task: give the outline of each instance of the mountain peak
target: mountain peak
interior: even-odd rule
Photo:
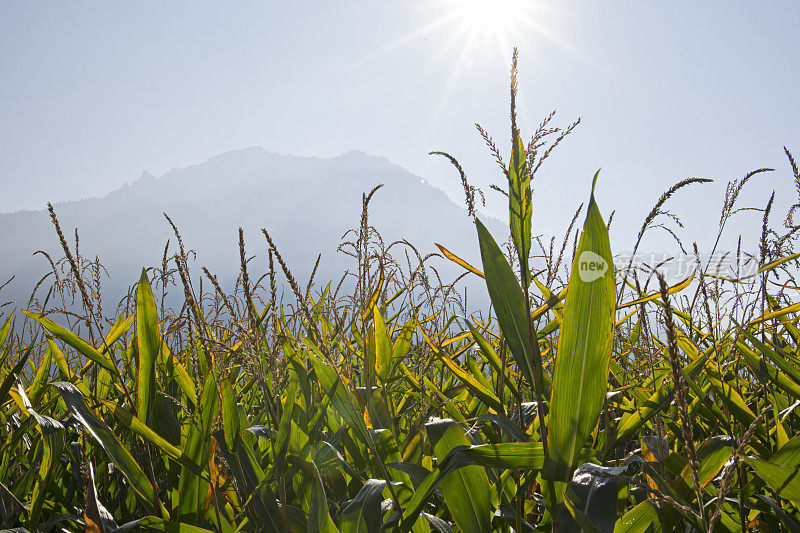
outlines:
[[[352,149],[338,156],[331,158],[339,161],[348,162],[377,162],[391,164],[391,163],[386,157],[372,154],[360,149]]]

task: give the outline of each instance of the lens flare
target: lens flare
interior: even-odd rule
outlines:
[[[453,3],[453,16],[461,22],[463,29],[470,33],[479,44],[508,36],[508,32],[514,29],[520,17],[526,13],[526,2],[522,0],[459,0]]]

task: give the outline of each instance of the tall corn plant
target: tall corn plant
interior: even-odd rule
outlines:
[[[529,267],[529,256],[531,248],[532,206],[531,178],[528,155],[516,125],[515,110],[516,82],[516,53],[512,69],[511,103],[512,125],[512,154],[507,172],[510,231],[520,270],[518,279],[494,238],[479,219],[475,218],[485,280],[500,329],[520,371],[533,390],[537,408],[538,427],[545,458],[543,476],[549,511],[556,527],[559,507],[563,498],[564,482],[569,481],[582,456],[581,451],[589,435],[597,425],[608,383],[608,367],[613,345],[615,306],[614,270],[607,229],[595,200],[594,192],[599,172],[594,175],[587,215],[572,266],[554,366],[548,416],[545,407],[543,365],[538,336],[531,314],[529,288],[532,277]]]

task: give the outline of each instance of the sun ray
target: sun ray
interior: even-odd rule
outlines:
[[[367,54],[356,59],[350,63],[342,67],[341,71],[345,72],[352,70],[377,58],[402,46],[418,39],[423,38],[431,34],[436,30],[452,22],[457,19],[457,14],[451,11],[435,19],[429,23],[406,34],[381,47],[374,50]]]
[[[469,33],[461,50],[457,61],[449,78],[441,97],[435,113],[436,119],[441,114],[454,91],[463,70],[468,60],[471,49],[475,42],[476,36],[474,30],[466,29]]]

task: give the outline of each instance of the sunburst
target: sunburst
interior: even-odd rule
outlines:
[[[464,72],[472,67],[478,58],[490,61],[492,56],[510,66],[513,47],[518,46],[524,49],[531,39],[540,37],[564,48],[569,48],[547,24],[548,16],[559,10],[541,0],[419,0],[410,4],[415,12],[420,13],[420,24],[411,31],[372,51],[346,66],[343,70],[351,70],[415,41],[434,36],[444,37],[436,56],[450,64],[451,72],[441,94],[437,114],[450,98]]]
[[[428,15],[420,18],[420,25],[409,32],[377,48],[348,65],[345,69],[351,69],[371,61],[411,42],[437,34],[445,36],[445,41],[440,52],[443,54],[453,47],[459,48],[459,61],[465,62],[478,50],[497,46],[505,62],[510,64],[512,45],[520,45],[525,43],[527,35],[535,34],[562,45],[541,19],[554,9],[540,0],[423,0],[410,3],[414,11]]]
[[[521,0],[449,0],[443,3],[449,8],[448,16],[458,24],[457,34],[467,36],[463,47],[468,49],[487,45],[497,41],[506,57],[509,49],[509,38],[520,36],[520,26],[531,26],[532,21],[531,17],[534,5],[531,1]]]

